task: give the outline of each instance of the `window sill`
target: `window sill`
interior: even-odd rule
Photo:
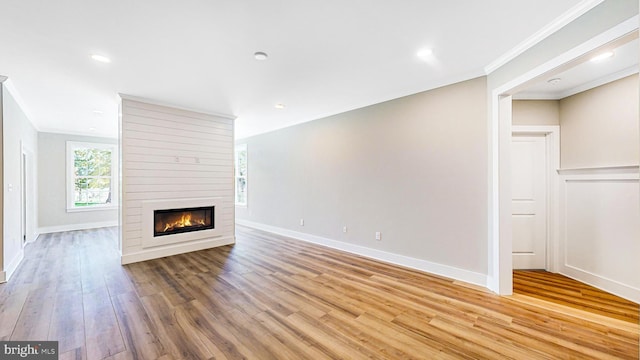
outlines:
[[[111,206],[93,206],[83,207],[67,208],[66,211],[67,213],[78,212],[83,212],[100,211],[113,210],[117,210],[119,206],[113,205],[109,205]]]
[[[235,207],[242,208],[247,208],[247,204],[237,204],[236,202]]]

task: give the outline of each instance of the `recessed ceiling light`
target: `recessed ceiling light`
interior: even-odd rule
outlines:
[[[94,110],[92,111],[94,115],[102,115],[103,113],[103,111],[98,110]]]
[[[614,56],[614,52],[612,51],[609,51],[602,53],[591,58],[591,61],[594,62],[599,62],[612,57]]]
[[[423,60],[427,60],[431,58],[433,55],[433,50],[428,48],[424,48],[426,49],[421,49],[421,50],[417,52],[417,56],[421,59]]]
[[[104,63],[110,63],[111,61],[111,59],[103,55],[95,54],[91,54],[91,58],[96,61]]]
[[[96,128],[92,127],[91,126],[88,130],[92,132],[95,132],[96,130]]]
[[[559,83],[563,79],[559,78],[553,78],[547,81],[547,82],[552,85],[555,85]]]
[[[283,109],[287,106],[285,104],[279,103],[277,105],[276,103],[274,107],[277,109]]]
[[[261,60],[259,61],[265,60],[269,57],[268,56],[265,52],[256,52],[254,54],[254,58],[257,60]]]

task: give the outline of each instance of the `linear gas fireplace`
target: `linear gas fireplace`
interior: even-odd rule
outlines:
[[[214,216],[215,210],[215,206],[207,206],[203,207],[154,210],[154,237],[197,231],[207,230],[215,228],[215,221]]]
[[[193,248],[197,247],[194,242],[210,240],[221,235],[223,227],[222,216],[222,198],[183,198],[179,199],[169,199],[147,200],[141,202],[141,244],[143,248],[148,248],[165,245],[190,242],[194,243]]]

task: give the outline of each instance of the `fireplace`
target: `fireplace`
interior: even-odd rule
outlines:
[[[177,234],[189,232],[207,230],[215,228],[215,219],[214,221],[215,206],[207,206],[203,207],[184,208],[172,209],[162,209],[153,211],[154,227],[154,237]]]
[[[223,198],[188,198],[145,200],[141,201],[141,246],[145,249],[160,246],[190,242],[194,244],[203,241],[207,241],[222,235],[224,227],[222,208]]]

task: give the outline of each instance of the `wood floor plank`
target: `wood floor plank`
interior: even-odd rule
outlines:
[[[484,288],[256,230],[237,226],[236,244],[123,266],[116,248],[117,228],[86,230],[43,235],[25,251],[25,259],[8,284],[0,284],[0,340],[59,340],[62,359],[261,359],[617,359],[639,359],[638,305],[563,276],[540,271],[514,272],[514,296],[498,296]]]
[[[56,296],[55,287],[39,288],[31,289],[19,316],[11,336],[11,340],[25,341],[28,340],[47,340]]]
[[[49,329],[48,340],[58,341],[58,351],[61,353],[84,347],[85,343],[84,321],[83,310],[83,299],[81,290],[58,292],[56,294],[55,303]]]
[[[110,297],[105,297],[98,293],[89,293],[83,295],[84,322],[85,336],[87,355],[89,359],[102,359],[121,352],[125,351],[126,349]]]

